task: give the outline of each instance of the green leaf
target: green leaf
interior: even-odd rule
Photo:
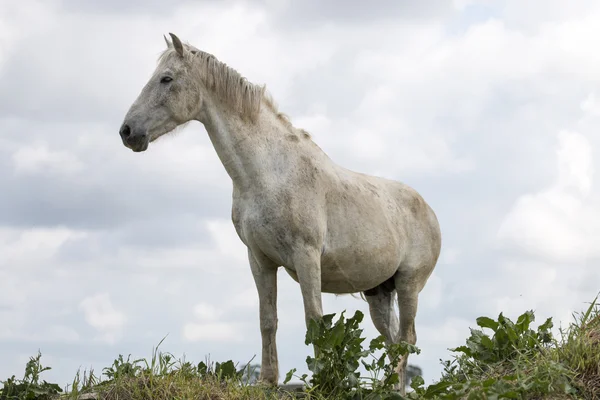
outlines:
[[[476,321],[479,326],[483,328],[488,328],[494,331],[494,333],[497,329],[499,325],[496,321],[488,317],[478,317]]]
[[[482,336],[481,339],[481,343],[486,349],[491,350],[494,348],[494,342],[487,336]]]
[[[221,364],[220,363],[216,363],[216,365],[215,372],[220,379],[229,379],[233,378],[237,375],[237,371],[233,362],[233,361],[229,360]]]
[[[203,362],[200,362],[197,367],[198,372],[201,376],[205,376],[207,373],[208,369],[207,365]]]
[[[283,384],[286,384],[292,379],[293,375],[297,370],[298,369],[294,368],[293,369],[289,371],[286,375],[285,380],[284,379]]]
[[[486,336],[483,332],[483,331],[471,328],[470,329],[471,333],[471,337],[466,341],[471,341],[471,342],[479,344],[481,340],[481,337]]]
[[[417,391],[418,388],[424,385],[424,378],[423,380],[422,376],[419,375],[412,378],[410,386],[413,390]]]
[[[369,350],[372,352],[376,350],[380,350],[384,348],[385,344],[385,337],[382,335],[380,335],[374,339],[372,339],[369,346]]]
[[[551,330],[553,326],[553,322],[551,317],[544,322],[544,324],[540,325],[537,330],[538,334],[538,340],[539,340],[543,343],[547,343],[551,342],[553,338]]]
[[[487,396],[480,390],[475,390],[471,392],[470,392],[467,398],[469,400],[487,400]]]
[[[350,373],[347,375],[347,379],[350,387],[357,387],[359,383],[358,378],[358,374],[356,373]]]
[[[511,343],[516,344],[518,340],[518,335],[514,328],[510,327],[511,328],[506,329],[506,333]]]
[[[322,317],[322,323],[324,327],[328,329],[331,328],[332,322],[335,315],[336,314],[327,314]],[[343,316],[343,311],[341,315]],[[340,318],[342,318],[341,316]]]
[[[455,352],[461,352],[470,357],[472,356],[472,353],[470,348],[466,346],[458,346],[460,347],[450,349],[450,351]]]
[[[332,347],[336,347],[341,345],[343,343],[345,334],[345,328],[343,324],[341,323],[336,323],[336,324],[331,331],[331,339],[329,343]]]
[[[506,392],[502,393],[503,397],[511,399],[517,399],[521,397],[519,393],[516,391],[513,390],[509,391],[504,391]]]
[[[397,393],[399,392],[394,392],[389,394],[388,394],[381,400],[404,400],[407,398]]]
[[[498,381],[494,378],[490,378],[482,382],[482,386],[485,388],[487,388],[491,386]]]
[[[526,332],[529,328],[530,324],[535,320],[535,317],[533,311],[528,311],[523,314],[517,319],[516,328],[517,333],[522,334]]]
[[[396,384],[399,383],[399,378],[398,374],[394,372],[394,373],[391,374],[385,379],[384,384],[386,386],[391,386]]]
[[[316,341],[319,336],[320,332],[320,326],[319,322],[313,319],[309,321],[306,334],[305,337],[305,343],[306,345],[313,344],[315,343],[315,339]]]
[[[504,328],[500,328],[495,334],[494,337],[496,344],[496,345],[499,349],[503,349],[504,348],[508,345],[509,341],[509,337]]]
[[[430,385],[426,389],[424,397],[427,398],[431,398],[434,396],[441,394],[446,393],[448,388],[452,386],[452,382],[444,381],[440,381],[440,382]]]

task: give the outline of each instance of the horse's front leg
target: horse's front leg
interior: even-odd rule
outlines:
[[[249,249],[248,253],[250,265],[257,289],[259,297],[259,304],[260,326],[262,341],[262,360],[260,376],[259,380],[265,383],[277,386],[279,377],[278,360],[276,344],[277,318],[277,266],[259,251],[253,252]]]
[[[307,249],[302,251],[297,251],[292,258],[293,268],[297,274],[303,299],[305,314],[305,318],[307,329],[311,320],[321,320],[323,313],[322,307],[321,284],[321,275],[320,254],[319,250]],[[315,353],[319,350],[315,348]]]

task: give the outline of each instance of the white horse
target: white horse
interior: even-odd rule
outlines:
[[[349,294],[363,292],[369,305],[371,317],[376,328],[391,344],[400,340],[416,344],[415,319],[419,294],[435,267],[441,249],[441,232],[434,212],[416,191],[403,183],[354,172],[337,165],[314,143],[308,133],[295,127],[280,113],[264,87],[250,83],[237,72],[211,55],[181,41],[171,33],[172,42],[166,38],[167,48],[160,58],[156,70],[128,112],[120,129],[122,143],[136,153],[146,150],[150,142],[192,120],[200,121],[204,126],[217,153],[233,183],[232,220],[241,241],[247,246],[249,262],[258,293],[262,350],[261,381],[276,385],[279,377],[276,343],[277,317],[277,272],[280,266],[301,286],[306,322],[323,316],[321,293]],[[407,357],[403,357],[396,369],[401,381],[399,386],[403,394]],[[399,321],[394,308],[394,292],[399,303]]]

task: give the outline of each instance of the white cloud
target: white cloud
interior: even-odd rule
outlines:
[[[46,345],[49,343],[74,343],[79,342],[81,338],[78,332],[74,329],[70,327],[61,325],[52,325],[45,327],[39,332],[30,332],[23,329],[17,330],[13,330],[10,326],[0,329],[0,339],[15,340],[32,343],[38,343]],[[0,311],[0,316],[3,314]]]
[[[585,263],[552,263],[540,261],[531,261],[515,260],[502,263],[502,270],[507,279],[503,291],[495,289],[496,294],[493,301],[493,311],[488,312],[489,316],[496,317],[500,312],[514,320],[525,311],[534,310],[536,320],[533,326],[537,326],[545,321],[547,317],[552,317],[554,325],[553,332],[556,337],[560,337],[559,329],[567,327],[573,321],[573,313],[583,311],[598,293],[598,286],[594,282],[590,287],[586,287],[587,281],[598,282],[600,278],[600,274],[594,271]]]
[[[496,313],[503,312],[514,318],[528,309],[535,309],[539,324],[547,317],[553,317],[555,325],[554,333],[558,335],[558,328],[573,322],[572,313],[586,309],[585,302],[591,301],[597,293],[600,271],[595,266],[600,257],[597,245],[600,234],[600,215],[597,204],[600,196],[594,171],[598,164],[593,145],[597,139],[592,132],[596,131],[598,122],[594,104],[594,96],[590,95],[582,104],[582,110],[586,112],[578,124],[582,132],[562,130],[556,135],[557,144],[554,154],[548,154],[555,157],[556,173],[553,182],[542,190],[524,194],[517,198],[498,230],[499,249],[513,251],[500,262],[500,272],[506,282],[502,291],[498,288],[492,289],[497,294],[494,301]]]
[[[17,2],[3,2],[1,6],[0,21],[0,72],[3,64],[10,56],[24,36],[32,32],[36,32],[56,26],[57,20],[55,2],[51,1],[29,0],[24,0]]]
[[[241,309],[246,311],[250,309],[255,312],[258,310],[258,298],[255,287],[236,292],[234,286],[235,285],[231,285],[228,292],[220,292],[219,306],[206,302],[202,302],[194,306],[193,311],[193,315],[199,321],[188,322],[183,325],[183,337],[188,341],[196,342],[200,341],[217,342],[225,342],[230,341],[239,342],[243,341],[247,334],[241,333],[248,329],[244,323],[227,321],[230,315],[236,315]],[[254,327],[257,329],[254,333],[258,333],[258,324]]]
[[[211,321],[216,319],[222,315],[222,311],[210,304],[206,303],[198,303],[194,308],[194,315],[201,320],[207,321]]]
[[[557,149],[558,167],[558,175],[554,184],[550,187],[538,193],[524,195],[519,198],[500,227],[499,238],[505,245],[514,246],[531,255],[541,257],[551,261],[568,261],[579,262],[600,254],[595,244],[600,235],[600,218],[594,200],[589,198],[593,177],[593,161],[591,144],[585,136],[576,132],[561,131],[558,135],[559,144]]]
[[[460,260],[461,255],[462,257],[462,250],[459,248],[447,246],[443,246],[442,251],[440,255],[439,259],[440,264],[457,264]]]
[[[434,310],[438,309],[442,302],[443,298],[443,294],[444,290],[443,285],[444,284],[438,273],[437,274],[435,270],[430,277],[426,285],[423,289],[419,296],[419,308],[420,312],[424,314],[428,312],[428,310]]]
[[[10,293],[6,293],[6,295],[0,291],[1,296],[0,299],[0,304],[7,308],[6,303],[13,302],[12,307],[7,310],[0,309],[0,318],[4,321],[0,329],[0,340],[7,339],[15,339],[26,333],[25,329],[27,317],[23,311],[23,299],[15,300],[9,297]],[[9,281],[8,284],[13,283]],[[16,289],[15,292],[19,292]]]
[[[208,229],[215,241],[215,249],[224,257],[230,257],[236,261],[235,265],[240,265],[248,264],[247,250],[237,234],[231,220],[213,220],[207,222]]]
[[[125,324],[127,319],[124,313],[117,310],[112,303],[109,293],[103,293],[87,297],[80,302],[80,307],[83,311],[86,322],[100,333],[100,339],[109,343],[114,343],[120,337],[121,331]]]
[[[458,346],[464,344],[465,340],[468,336],[469,332],[469,327],[474,325],[472,321],[470,321],[454,317],[448,317],[446,320],[439,324],[435,325],[422,326],[418,331],[418,341],[448,348]]]
[[[68,175],[77,172],[81,171],[84,167],[83,163],[74,155],[66,151],[56,151],[50,150],[45,144],[39,143],[29,146],[20,148],[13,155],[13,160],[15,164],[15,169],[17,173],[28,173],[51,172]]]
[[[259,303],[257,290],[253,282],[248,280],[249,287],[240,291],[233,293],[225,298],[225,303],[229,309],[245,309],[258,310]],[[299,290],[299,285],[296,289]],[[282,270],[281,272],[283,275],[284,273]],[[246,267],[250,268],[249,265]],[[286,277],[290,279],[292,278]]]
[[[240,325],[235,323],[219,322],[208,322],[204,323],[186,323],[183,329],[183,336],[185,340],[192,342],[204,341],[209,342],[222,342],[226,343],[243,341],[245,335],[244,331]]]
[[[600,116],[600,100],[598,100],[595,92],[591,92],[588,96],[581,104],[581,109],[588,115],[592,117],[596,117]]]
[[[5,228],[0,228],[0,265],[18,265],[22,268],[27,267],[36,267],[51,260],[63,244],[70,240],[82,238],[86,236],[85,232],[71,229],[64,227],[58,227],[54,228],[31,228],[27,229]]]

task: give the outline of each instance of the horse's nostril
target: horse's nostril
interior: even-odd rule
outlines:
[[[126,124],[124,125],[123,125],[120,131],[120,135],[125,138],[130,136],[131,132],[130,126]]]

